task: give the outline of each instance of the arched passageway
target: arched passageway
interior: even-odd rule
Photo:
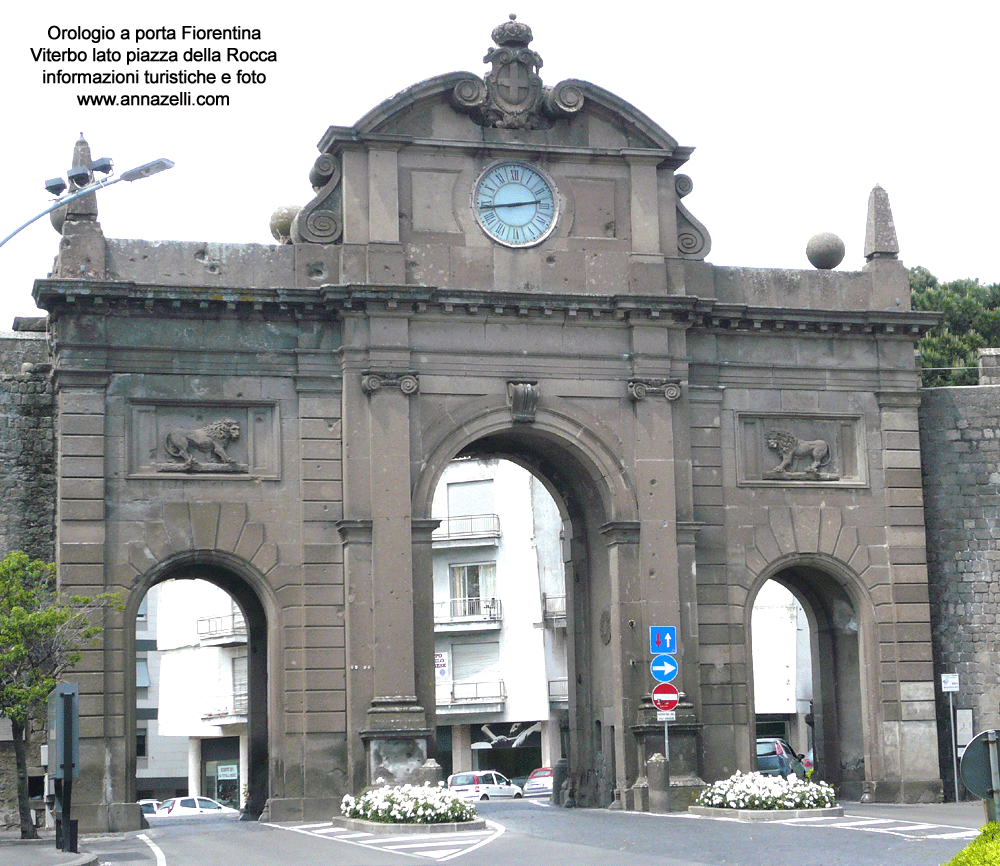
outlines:
[[[810,663],[812,674],[812,710],[806,720],[811,727],[817,778],[831,783],[847,798],[859,799],[866,779],[871,778],[872,769],[871,738],[866,730],[868,716],[866,679],[870,668],[866,662],[866,648],[870,643],[871,616],[861,591],[845,570],[833,564],[801,557],[774,570],[770,578],[791,592],[804,611],[808,623]],[[753,633],[753,642],[769,639],[768,635]],[[755,597],[763,585],[762,580],[755,590]]]
[[[635,666],[622,659],[620,627],[613,613],[621,610],[621,558],[616,549],[629,532],[611,516],[631,507],[616,499],[628,490],[621,475],[611,481],[588,452],[540,420],[536,425],[511,425],[507,414],[507,425],[441,450],[417,486],[414,513],[430,516],[431,500],[438,479],[451,458],[506,459],[528,470],[552,494],[562,519],[562,561],[565,589],[566,694],[568,755],[577,803],[608,806],[627,779],[635,779],[636,750],[626,706],[634,693],[643,687],[636,677]],[[633,531],[634,523],[624,524]]]
[[[255,818],[260,815],[270,794],[269,676],[270,640],[269,619],[265,603],[266,585],[250,566],[234,557],[218,552],[195,551],[173,557],[151,570],[129,596],[125,610],[125,622],[133,625],[126,629],[126,658],[124,695],[127,729],[130,733],[128,781],[135,786],[137,759],[137,713],[136,708],[137,670],[135,661],[138,656],[135,624],[137,615],[150,588],[168,581],[205,581],[222,589],[230,596],[245,626],[246,654],[245,672],[246,766],[244,817]]]

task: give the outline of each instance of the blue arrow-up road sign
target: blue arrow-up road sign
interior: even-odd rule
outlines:
[[[676,626],[650,626],[650,651],[652,655],[667,654],[673,654],[677,652],[676,635]]]
[[[651,672],[654,678],[659,682],[664,683],[668,683],[674,679],[678,672],[678,665],[672,656],[668,655],[657,655],[652,660],[650,666]]]

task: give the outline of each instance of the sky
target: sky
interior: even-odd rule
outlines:
[[[281,205],[305,204],[313,197],[308,178],[320,137],[330,125],[350,126],[378,104],[412,83],[450,71],[485,73],[491,30],[512,12],[531,27],[545,85],[574,77],[592,82],[630,102],[685,146],[697,148],[683,170],[695,187],[684,203],[712,235],[712,264],[806,269],[805,244],[817,232],[836,232],[847,246],[843,269],[861,269],[868,195],[877,183],[888,192],[904,264],[925,266],[942,281],[966,277],[1000,283],[996,206],[1000,196],[995,38],[1000,29],[1000,3],[956,0],[948,6],[923,0],[820,3],[693,0],[570,5],[564,2],[375,2],[350,4],[301,0],[289,5],[177,1],[155,7],[111,0],[92,5],[56,1],[21,5],[17,19],[5,21],[5,49],[0,55],[5,110],[0,139],[0,163],[7,167],[0,204],[0,237],[50,204],[43,182],[68,170],[75,141],[83,131],[95,157],[110,156],[119,172],[164,156],[177,164],[171,171],[134,183],[120,183],[98,194],[99,218],[106,237],[270,244],[269,215]],[[0,329],[9,328],[14,316],[39,315],[30,296],[34,279],[48,275],[59,240],[45,216],[0,248]],[[82,85],[43,83],[43,72],[79,72],[172,72],[255,73],[263,82],[204,85]],[[228,95],[229,106],[80,106],[80,94],[180,93]],[[228,49],[276,52],[272,61],[183,61],[185,50]],[[182,27],[258,29],[259,42],[184,38]],[[128,51],[178,51],[178,62],[128,61]],[[86,61],[46,58],[39,50],[86,52]],[[94,50],[121,51],[120,61],[97,61]],[[79,38],[79,27],[105,33],[98,43]]]

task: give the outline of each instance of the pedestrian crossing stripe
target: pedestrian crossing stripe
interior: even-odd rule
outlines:
[[[354,831],[325,822],[295,825],[267,824],[276,829],[289,830],[322,839],[337,841],[377,850],[391,851],[400,855],[424,858],[442,862],[470,852],[490,843],[504,833],[505,827],[492,821],[486,821],[487,829],[483,830],[437,833],[404,833],[388,835]]]

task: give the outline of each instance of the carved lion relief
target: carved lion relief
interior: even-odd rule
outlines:
[[[176,428],[170,431],[165,438],[164,447],[168,459],[180,462],[157,468],[163,471],[218,471],[247,472],[247,467],[239,463],[227,454],[226,447],[240,438],[240,424],[229,417],[195,429]],[[198,460],[192,451],[202,452],[215,462],[205,465]]]
[[[805,471],[814,474],[819,474],[820,467],[828,465],[831,460],[831,450],[830,445],[826,440],[820,439],[804,441],[785,430],[769,430],[766,436],[766,443],[768,448],[779,452],[781,456],[780,462],[772,471],[776,473],[782,473],[794,471],[794,464],[801,458],[806,458],[809,464]]]
[[[173,401],[153,402],[137,401],[131,403],[128,428],[128,471],[131,476],[213,477],[276,478],[280,475],[280,441],[277,406],[264,404],[208,403]]]
[[[737,424],[738,447],[737,452],[739,483],[744,484],[760,484],[768,486],[787,484],[829,484],[854,487],[867,485],[867,457],[864,447],[863,417],[859,416],[825,416],[756,413],[738,415]]]

